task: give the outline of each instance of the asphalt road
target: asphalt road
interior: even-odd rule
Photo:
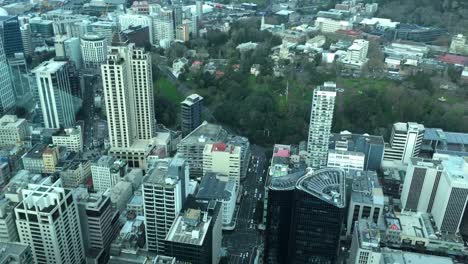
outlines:
[[[242,196],[246,192],[248,193],[242,198],[238,212],[236,228],[232,231],[223,232],[223,247],[227,250],[229,261],[229,263],[236,264],[254,263],[257,248],[262,244],[262,238],[261,234],[257,229],[257,225],[255,217],[255,212],[257,201],[263,201],[265,173],[264,171],[267,167],[264,153],[262,149],[252,146],[252,157],[249,166],[249,171],[246,178],[242,184]]]

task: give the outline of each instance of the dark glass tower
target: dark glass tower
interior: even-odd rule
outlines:
[[[17,16],[0,16],[0,34],[2,35],[5,54],[7,58],[14,56],[14,53],[23,53],[24,51],[21,32],[20,29],[20,25]]]
[[[282,264],[291,263],[295,264],[310,263],[331,264],[335,263],[340,245],[340,235],[342,230],[345,213],[346,200],[345,187],[345,174],[343,170],[326,168],[315,172],[309,171],[305,173],[295,173],[283,177],[273,178],[268,182],[268,193],[265,253],[265,263]]]

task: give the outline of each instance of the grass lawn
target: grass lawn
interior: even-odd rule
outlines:
[[[178,104],[185,99],[184,98],[184,97],[177,89],[167,78],[163,77],[154,82],[154,88],[157,94],[166,98],[172,102]]]

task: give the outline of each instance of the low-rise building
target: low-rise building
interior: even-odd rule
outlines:
[[[59,146],[64,147],[69,151],[82,152],[83,150],[83,138],[81,128],[80,126],[75,126],[77,127],[68,128],[59,131],[55,134],[52,137],[52,143],[55,145]]]
[[[28,244],[24,243],[14,242],[0,242],[0,263],[9,264],[30,264],[34,263],[34,259],[32,253],[31,248]]]
[[[14,115],[5,115],[0,118],[0,146],[6,146],[13,145],[22,144],[24,140],[28,138],[29,134],[28,123],[25,119],[19,118]]]

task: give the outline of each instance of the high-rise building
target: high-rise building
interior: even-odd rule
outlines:
[[[102,156],[95,162],[91,166],[91,170],[93,182],[94,189],[97,191],[105,192],[106,190],[115,186],[125,174],[127,169],[126,164],[123,160],[118,160],[111,156]]]
[[[17,106],[22,106],[29,109],[33,93],[32,95],[32,90],[34,79],[30,72],[26,59],[25,55],[21,53],[16,53],[14,57],[8,58],[8,63],[10,67],[11,71],[11,76],[13,84],[15,97],[17,102]]]
[[[442,233],[458,233],[467,204],[468,200],[468,162],[461,157],[444,154],[435,154],[433,158],[436,160],[441,160],[444,171],[440,179],[431,212],[437,227]]]
[[[206,144],[203,153],[203,174],[205,175],[209,172],[214,172],[222,174],[235,183],[235,191],[238,192],[240,187],[241,167],[241,150],[239,146],[230,145],[220,142],[222,143]]]
[[[346,198],[345,173],[342,169],[326,168],[314,172],[310,170],[299,170],[280,177],[269,177],[266,184],[268,198],[265,240],[265,263],[279,264],[288,263],[335,263],[340,245],[340,236],[345,216]]]
[[[26,119],[19,118],[14,115],[5,115],[0,118],[0,146],[13,146],[18,144],[22,144],[27,138],[29,136],[29,132],[28,123]]]
[[[15,99],[13,84],[12,83],[11,74],[7,59],[5,52],[3,48],[3,36],[0,35],[0,114],[4,114],[12,109],[15,105],[16,100]]]
[[[158,160],[152,165],[144,179],[142,189],[144,204],[145,227],[146,235],[146,242],[148,251],[155,252],[159,254],[164,254],[165,239],[171,226],[181,210],[188,192],[189,171],[185,160],[178,157],[173,157],[175,158]]]
[[[419,212],[431,212],[432,210],[435,197],[439,184],[443,170],[443,167],[440,160],[429,160],[421,158],[411,158],[407,168],[401,193],[401,201],[402,209],[406,211]]]
[[[112,241],[117,235],[119,223],[118,219],[120,214],[112,208],[110,197],[102,195],[101,193],[88,193],[85,188],[77,188],[75,192],[80,220],[82,234],[86,252],[93,250],[99,250],[107,251]]]
[[[389,160],[400,161],[404,163],[409,163],[412,157],[416,157],[420,151],[424,135],[425,127],[421,124],[411,122],[405,123],[398,122],[393,125],[392,133],[389,144],[385,149],[384,160]]]
[[[179,261],[185,261],[194,264],[215,264],[219,263],[221,255],[222,228],[222,222],[221,218],[220,203],[215,201],[200,202],[192,201],[183,209],[183,215],[178,216],[172,225],[168,233],[165,241],[166,245],[165,250],[165,255],[174,257]]]
[[[153,18],[153,30],[154,34],[153,39],[153,43],[160,45],[164,41],[170,41],[174,40],[175,36],[174,18],[174,14],[172,9],[168,8],[161,8],[159,15]]]
[[[136,139],[144,140],[148,140],[154,137],[155,132],[154,103],[150,55],[141,48],[134,48],[134,44],[128,44],[125,42],[111,47],[107,57],[107,61],[101,66],[108,122],[110,145],[114,148],[130,148]]]
[[[35,264],[60,263],[79,264],[83,263],[85,259],[84,248],[78,214],[77,206],[70,190],[62,188],[61,181],[50,178],[40,184],[30,184],[27,190],[23,190],[23,199],[15,209],[16,219],[20,241],[31,246]]]
[[[153,21],[152,17],[144,15],[128,14],[121,14],[123,15],[119,15],[119,20],[120,30],[122,31],[126,30],[130,27],[133,26],[137,26],[148,27],[150,36],[153,36]],[[150,43],[153,43],[153,39],[154,38],[150,37]]]
[[[107,55],[107,42],[106,38],[96,35],[86,35],[81,38],[81,44],[80,42],[83,63],[85,68],[92,69],[98,69],[101,64],[105,62]]]
[[[24,54],[30,56],[33,54],[34,50],[33,51],[32,38],[32,34],[31,29],[29,24],[25,24],[20,27],[21,37],[23,45]]]
[[[92,32],[96,35],[106,38],[108,46],[112,44],[113,35],[117,32],[118,32],[118,27],[116,22],[110,21],[96,21],[98,22],[91,23],[90,26]]]
[[[39,107],[41,110],[44,122],[44,127],[50,128],[71,127],[75,121],[75,111],[73,101],[73,97],[71,91],[67,63],[58,61],[50,60],[42,63],[32,71],[36,77],[37,91],[39,99]]]
[[[20,28],[20,24],[17,16],[0,16],[0,33],[2,36],[3,42],[3,46],[6,57],[13,57],[15,53],[23,53],[24,51],[21,32]]]
[[[351,190],[350,202],[347,219],[347,236],[352,234],[355,222],[361,219],[369,219],[372,223],[378,224],[382,218],[384,207],[384,197],[382,187],[381,187],[377,177],[377,173],[372,171],[367,171],[363,172],[357,172],[351,175],[353,179]]]
[[[202,123],[202,119],[203,97],[197,94],[190,94],[185,100],[181,102],[181,125],[182,135],[185,136],[187,135],[195,129]]]
[[[331,82],[325,82],[323,86],[320,86],[314,89],[312,101],[311,114],[309,127],[308,144],[307,148],[308,156],[308,165],[314,168],[318,168],[326,166],[327,162],[327,154],[333,118],[333,114],[336,94],[336,84]]]
[[[196,2],[196,15],[198,19],[202,19],[203,15],[203,1],[199,0],[198,0]]]

